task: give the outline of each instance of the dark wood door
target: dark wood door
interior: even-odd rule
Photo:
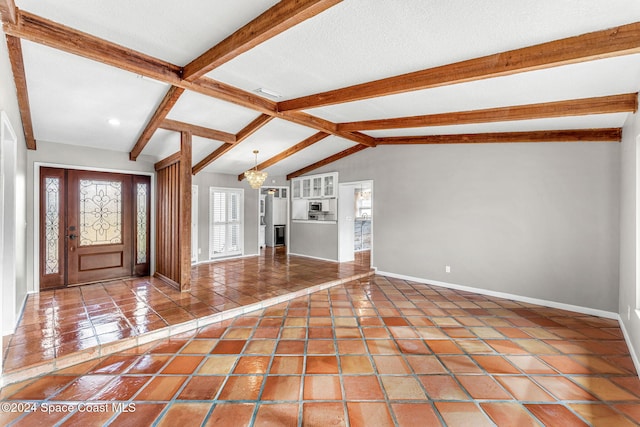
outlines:
[[[41,168],[41,289],[88,283],[124,277],[149,274],[148,251],[150,178],[146,177],[102,172]]]

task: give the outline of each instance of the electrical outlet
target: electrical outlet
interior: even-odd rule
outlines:
[[[448,265],[445,266],[445,271],[446,273],[450,273],[451,271],[451,267]]]
[[[201,254],[201,248],[198,248],[198,254]]]

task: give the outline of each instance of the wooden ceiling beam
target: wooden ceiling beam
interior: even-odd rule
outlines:
[[[214,69],[267,40],[318,14],[342,1],[340,0],[282,0],[275,5],[216,45],[184,67],[183,78],[189,81],[193,81]]]
[[[181,67],[77,30],[24,11],[17,10],[17,24],[4,24],[4,30],[6,34],[24,39],[99,62],[171,85],[176,86],[261,112],[275,114],[276,110],[276,103],[251,93],[246,92],[226,84],[204,77],[192,82],[183,80]]]
[[[184,89],[174,86],[172,86],[168,91],[144,129],[130,153],[130,160],[135,161],[160,125],[165,120],[166,116],[178,100],[184,91]]]
[[[232,103],[264,114],[275,115],[277,110],[275,102],[261,97],[257,95],[206,77],[202,77],[193,82],[182,80],[177,85],[191,91],[212,97],[216,99]]]
[[[272,120],[274,117],[266,114],[262,114],[255,119],[239,132],[235,135],[236,139],[236,144],[243,141]]]
[[[348,156],[354,154],[369,147],[359,144],[342,151],[310,165],[291,173],[287,175],[287,180],[290,180],[326,165]]]
[[[178,66],[62,25],[30,13],[17,10],[17,24],[8,23],[4,25],[4,33],[109,65],[168,84],[248,108],[258,112],[339,136],[371,147],[376,139],[354,132],[337,132],[336,124],[302,112],[291,112],[281,113],[277,111],[277,103],[218,81],[205,77],[190,81],[182,79],[182,69]]]
[[[338,131],[377,130],[455,125],[549,118],[630,112],[636,112],[638,104],[638,93],[624,94],[600,97],[524,105],[512,106],[488,109],[395,118],[343,123],[337,125]]]
[[[235,140],[233,143],[225,143],[198,163],[192,168],[192,174],[194,175],[198,173],[214,161],[220,157],[236,145],[243,141],[274,118],[266,114],[262,114],[255,119],[234,136]]]
[[[20,112],[25,141],[28,150],[36,150],[36,143],[34,135],[26,78],[21,43],[21,39],[7,35],[6,38],[9,56],[15,83],[17,95],[18,107]]]
[[[71,53],[167,83],[176,84],[180,82],[181,69],[177,66],[91,35],[54,22],[18,9],[17,24],[4,24],[4,33]]]
[[[228,143],[235,143],[236,139],[235,135],[227,132],[217,130],[173,120],[165,118],[160,124],[159,127],[160,128],[177,132],[189,132],[193,135],[209,139],[216,140]]]
[[[621,26],[495,54],[396,76],[284,101],[278,103],[278,111],[300,110],[425,89],[509,75],[606,58],[632,54],[640,52],[640,22]]]
[[[17,9],[14,0],[0,0],[0,17],[3,23],[15,24],[17,21]]]
[[[192,169],[192,174],[195,175],[201,171],[211,163],[215,160],[220,157],[236,145],[229,143],[224,143],[224,144],[207,156],[201,161],[195,165]]]
[[[178,151],[174,153],[159,161],[154,164],[154,168],[156,171],[161,170],[176,163],[180,162],[181,158],[181,151]]]
[[[469,134],[456,134],[438,135],[393,137],[377,138],[378,145],[436,144],[456,144],[479,143],[529,143],[552,142],[621,142],[622,132],[621,128],[602,128],[600,129],[558,130],[540,131],[518,132],[504,132]]]
[[[308,147],[326,138],[329,134],[323,132],[319,132],[315,134],[295,145],[285,150],[273,157],[257,165],[257,170],[263,170]],[[238,176],[238,181],[242,181],[245,177],[244,172]]]
[[[375,147],[375,138],[369,136],[358,132],[342,131],[338,130],[337,124],[304,112],[296,111],[290,111],[286,112],[278,112],[275,116],[285,120],[312,128],[319,131],[328,133],[370,147]]]

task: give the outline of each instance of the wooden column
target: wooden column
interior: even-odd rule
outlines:
[[[180,287],[181,291],[186,291],[190,290],[191,284],[191,252],[192,190],[192,136],[190,132],[183,132],[181,133],[180,178],[180,203],[179,230]]]
[[[156,276],[182,291],[189,291],[191,283],[191,183],[192,179],[191,168],[191,132],[181,132],[181,151],[155,164],[157,175],[157,205]]]

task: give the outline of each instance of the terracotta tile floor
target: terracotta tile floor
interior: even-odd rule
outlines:
[[[215,426],[325,426],[334,425],[365,426],[629,426],[640,425],[640,383],[617,321],[378,276],[356,280],[162,340],[157,341],[8,386],[1,390],[0,424],[15,426],[50,425]]]
[[[358,252],[355,262],[341,264],[287,255],[284,247],[264,249],[260,256],[201,264],[192,269],[192,291],[182,293],[161,281],[150,277],[115,281],[44,292],[28,296],[23,315],[14,334],[3,338],[4,373],[20,377],[21,372],[30,377],[27,368],[34,367],[36,374],[61,366],[62,360],[67,360],[66,365],[110,352],[119,345],[121,349],[136,345],[138,337],[166,331],[165,336],[172,335],[175,328],[194,329],[203,318],[219,321],[214,315],[248,306],[255,306],[278,297],[291,297],[297,293],[302,294],[331,281],[347,281],[359,275],[371,274],[369,252]]]

